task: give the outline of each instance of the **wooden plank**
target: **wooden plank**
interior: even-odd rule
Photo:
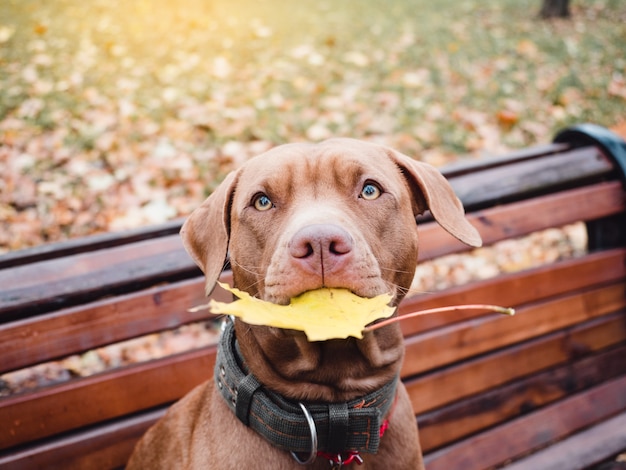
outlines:
[[[166,223],[121,231],[96,234],[53,243],[47,243],[30,248],[10,252],[0,255],[0,269],[4,269],[81,253],[89,252],[161,237],[178,233],[183,222],[183,217]]]
[[[623,309],[626,304],[626,292],[622,282],[612,285],[522,307],[515,316],[511,317],[495,314],[488,315],[412,336],[406,340],[406,351],[402,374],[407,377],[416,374],[480,354],[574,325],[578,323]]]
[[[405,299],[399,307],[399,314],[402,315],[417,311],[449,305],[476,304],[507,304],[503,306],[517,306],[527,303],[534,302],[561,295],[587,287],[626,279],[626,249],[616,249],[596,253],[573,259],[562,261],[520,272],[501,275],[494,278],[451,288],[443,291],[418,295]],[[437,315],[428,315],[407,319],[401,322],[403,333],[407,336],[460,321],[486,315],[481,311],[458,311]]]
[[[136,443],[149,427],[165,413],[165,408],[153,411],[108,423],[94,428],[54,438],[48,441],[15,451],[0,453],[0,467],[4,470],[21,470],[25,468],[44,468],[48,470],[64,470],[92,468],[97,461],[98,468],[119,468],[125,465]]]
[[[106,299],[90,304],[61,311],[48,315],[0,326],[0,355],[3,359],[0,371],[7,371],[149,333],[175,327],[188,322],[212,317],[207,311],[190,314],[186,311],[187,307],[204,303],[202,278],[176,284],[161,286],[137,293]],[[510,299],[510,306],[537,300],[580,288],[593,282],[601,283],[626,277],[626,250],[619,249],[594,254],[581,258],[451,289],[442,292],[414,297],[406,300],[401,306],[401,314],[436,306],[469,303],[497,303],[503,298]],[[403,330],[408,335],[485,314],[481,312],[458,312],[441,315],[422,316],[402,322]],[[228,300],[228,295],[216,288],[220,300]],[[227,281],[231,278],[228,273],[221,278]],[[46,342],[39,341],[44,333]]]
[[[175,401],[196,386],[211,377],[215,359],[215,347],[200,349],[186,353],[54,386],[30,393],[0,400],[0,449],[7,448],[118,417]]]
[[[526,198],[530,196],[554,192],[567,187],[579,186],[591,180],[610,175],[614,167],[613,163],[597,149],[593,147],[585,147],[526,161],[519,161],[474,172],[451,179],[450,183],[466,208],[481,207]]]
[[[621,183],[614,181],[561,192],[469,213],[467,217],[480,233],[485,245],[509,238],[521,236],[544,229],[562,226],[573,222],[593,220],[626,211],[626,203]],[[418,230],[421,242],[419,260],[433,259],[447,254],[466,251],[470,248],[454,238],[433,221],[425,224],[418,224]]]
[[[415,411],[418,414],[482,393],[490,389],[562,364],[574,359],[623,342],[626,337],[626,315],[623,311],[604,317],[594,319],[579,325],[497,351],[491,352],[477,358],[450,365],[413,379],[405,376],[407,389]]]
[[[555,404],[462,441],[425,456],[425,464],[429,470],[443,470],[467,468],[479,470],[493,467],[564,438],[584,428],[610,418],[626,409],[626,376],[624,376],[570,397]]]
[[[540,451],[505,467],[508,470],[526,470],[530,469],[551,470],[583,470],[600,463],[604,460],[626,449],[626,412],[618,415]]]
[[[129,245],[125,245],[111,249],[98,250],[73,256],[68,256],[61,259],[42,262],[0,271],[0,278],[4,290],[9,291],[19,288],[37,287],[54,282],[60,278],[67,279],[96,275],[110,266],[115,267],[129,261],[136,263],[146,258],[152,261],[154,256],[166,255],[171,252],[178,253],[182,248],[182,242],[177,235],[173,235]],[[141,275],[144,268],[137,266],[137,274]],[[121,276],[127,276],[127,272],[122,272]]]
[[[473,212],[469,219],[475,223],[483,238],[484,243],[490,244],[500,240],[528,234],[535,231],[553,227],[558,227],[575,222],[595,220],[626,211],[626,201],[621,183],[615,181],[602,183],[596,185],[564,191],[554,194],[523,201],[516,204],[515,210],[509,213],[506,206],[500,206],[488,211]]]
[[[584,359],[567,363],[529,377],[523,377],[511,383],[453,402],[446,406],[417,416],[420,429],[420,440],[423,451],[428,452],[504,422],[573,394],[598,385],[603,382],[626,374],[626,345],[623,345]],[[515,361],[501,362],[499,366],[516,368]],[[459,379],[453,386],[462,387],[463,378]],[[482,381],[482,376],[475,376],[473,380]],[[612,321],[607,326],[614,326]]]
[[[0,357],[4,358],[0,366],[0,373],[56,359],[128,339],[178,327],[187,323],[218,318],[207,309],[192,313],[187,310],[191,307],[207,304],[209,299],[227,302],[232,300],[232,294],[217,286],[209,298],[204,295],[204,277],[163,285],[133,293],[111,297],[94,302],[23,320],[0,325]],[[226,270],[220,277],[221,282],[232,284],[232,272]],[[45,334],[46,342],[40,341]]]
[[[464,174],[479,172],[488,169],[511,164],[522,161],[534,159],[557,153],[567,152],[571,147],[567,144],[551,144],[542,144],[515,150],[502,155],[481,157],[480,159],[464,160],[459,160],[453,163],[446,165],[440,169],[446,178],[453,179]],[[592,152],[595,149],[591,147]]]
[[[0,293],[0,323],[37,313],[59,309],[69,304],[83,303],[104,296],[147,287],[161,282],[200,276],[200,272],[184,250],[179,236],[175,235],[100,251],[80,254],[8,269],[0,271],[0,284],[4,287]]]
[[[187,308],[206,303],[204,292],[204,279],[199,278],[178,283],[155,287],[135,293],[108,298],[85,305],[62,310],[50,314],[34,317],[0,326],[0,373],[25,367],[82,352],[108,344],[174,327],[193,321],[198,321],[213,316],[206,310],[195,313],[188,313]],[[233,297],[216,290],[220,295],[214,297],[226,302]]]
[[[207,309],[192,313],[187,311],[190,307],[207,304],[208,300],[204,294],[204,278],[197,278],[190,280],[151,288],[140,292],[107,298],[85,305],[2,325],[0,325],[0,373],[25,367],[82,352],[109,344],[176,327],[191,322],[217,318]],[[232,294],[220,288],[216,288],[210,298],[225,302],[232,300]],[[232,273],[226,272],[221,277],[222,282],[232,283]]]

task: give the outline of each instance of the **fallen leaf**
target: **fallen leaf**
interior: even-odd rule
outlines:
[[[40,23],[38,23],[33,27],[33,31],[38,35],[42,35],[46,33],[48,29],[47,26]]]
[[[513,111],[505,110],[500,110],[497,114],[497,119],[499,124],[503,127],[508,129],[514,126],[519,120],[519,115]]]
[[[224,314],[237,316],[247,323],[303,331],[310,342],[346,338],[350,336],[361,339],[365,326],[376,320],[390,317],[396,309],[387,305],[393,298],[386,293],[369,299],[357,296],[346,289],[334,289],[324,288],[306,292],[292,299],[289,305],[279,305],[257,299],[242,291],[220,282],[221,287],[231,292],[240,299],[231,303],[224,303],[213,300],[208,305],[213,314]]]

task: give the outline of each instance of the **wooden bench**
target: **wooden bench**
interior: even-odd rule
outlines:
[[[418,317],[403,322],[407,351],[402,373],[416,411],[428,470],[482,469],[503,466],[513,469],[589,468],[626,449],[626,203],[625,199],[626,143],[601,127],[584,125],[561,131],[553,143],[493,158],[454,165],[444,170],[487,245],[539,231],[578,222],[586,225],[589,241],[586,255],[408,298],[401,304],[401,314],[437,306],[482,303],[516,307],[514,318],[476,310]],[[0,257],[0,374],[87,351],[101,346],[211,318],[207,312],[188,313],[188,307],[205,303],[202,276],[183,249],[178,234],[180,220],[163,226],[81,239],[7,254]],[[0,468],[122,468],[137,440],[169,405],[212,374],[215,346],[206,347],[0,398]],[[421,261],[467,250],[426,218],[420,225]],[[220,301],[229,299],[222,291]]]

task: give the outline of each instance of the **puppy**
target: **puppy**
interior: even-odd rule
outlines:
[[[335,139],[316,144],[291,144],[280,146],[252,159],[231,174],[186,221],[181,232],[186,249],[205,274],[207,294],[212,291],[228,253],[236,287],[266,301],[281,304],[306,291],[322,288],[345,288],[364,298],[390,292],[396,306],[409,290],[417,263],[418,239],[415,217],[428,209],[443,229],[470,246],[481,246],[480,236],[464,217],[463,207],[446,180],[436,169],[383,146],[350,139]],[[416,422],[408,396],[399,376],[404,350],[402,333],[397,323],[365,334],[364,338],[308,342],[302,332],[246,324],[238,320],[227,325],[220,341],[214,379],[202,384],[178,402],[139,442],[127,468],[163,469],[326,469],[359,464],[361,469],[423,469]]]

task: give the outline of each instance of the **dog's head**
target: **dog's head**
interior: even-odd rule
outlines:
[[[229,253],[235,286],[263,300],[284,304],[299,293],[324,287],[345,288],[364,298],[391,292],[397,305],[410,287],[417,262],[418,240],[415,217],[428,209],[442,227],[458,239],[472,246],[481,246],[480,236],[464,217],[464,209],[449,184],[436,169],[385,147],[350,139],[334,139],[317,144],[292,144],[280,146],[252,159],[227,177],[211,196],[187,219],[181,231],[185,247],[205,274],[207,293],[212,290]],[[397,324],[365,334],[362,340],[337,340],[309,343],[303,334],[279,329],[238,324],[237,336],[242,354],[258,379],[278,392],[297,399],[342,400],[378,387],[398,374],[404,351],[402,333]]]
[[[262,299],[283,304],[302,292],[322,287],[348,288],[358,295],[368,297],[391,292],[398,303],[410,285],[417,260],[417,233],[415,216],[429,209],[436,221],[453,236],[472,246],[481,246],[480,236],[465,218],[462,206],[449,184],[436,169],[385,147],[351,139],[334,139],[316,145],[294,144],[279,146],[249,161],[238,170],[231,173],[217,189],[186,221],[181,232],[185,247],[205,274],[207,291],[212,291],[229,252],[236,286]]]

